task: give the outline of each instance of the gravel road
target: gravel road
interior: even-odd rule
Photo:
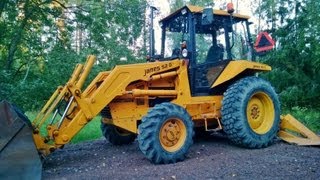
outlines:
[[[300,147],[288,144],[278,141],[273,145],[267,148],[261,149],[246,149],[235,146],[225,138],[220,136],[210,136],[210,138],[204,138],[196,140],[191,148],[185,161],[174,164],[159,165],[155,165],[148,161],[140,151],[136,140],[133,144],[122,146],[115,146],[103,139],[77,144],[66,145],[64,149],[56,151],[47,158],[43,165],[43,179],[144,179],[228,179],[304,179],[313,180],[320,179],[320,147]]]

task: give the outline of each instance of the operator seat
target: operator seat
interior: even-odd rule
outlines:
[[[174,48],[172,51],[172,53],[171,57],[174,58],[178,58],[180,54],[180,49],[178,48]]]
[[[221,60],[223,60],[223,55],[224,49],[222,45],[212,45],[209,49],[206,60],[206,62],[215,62]]]

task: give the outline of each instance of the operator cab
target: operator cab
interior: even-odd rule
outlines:
[[[210,87],[228,63],[233,60],[242,59],[252,60],[253,57],[251,52],[253,47],[250,36],[249,27],[248,16],[229,13],[226,11],[218,10],[214,10],[211,8],[203,8],[195,6],[184,6],[184,7],[176,11],[160,21],[160,25],[162,29],[161,59],[167,60],[179,58],[189,60],[189,76],[191,91],[193,96],[208,94],[216,94]]]

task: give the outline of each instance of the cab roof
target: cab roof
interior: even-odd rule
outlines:
[[[192,13],[196,14],[197,13],[202,13],[204,8],[202,7],[190,5],[186,5],[172,13],[160,21],[165,21],[172,18],[174,16],[181,12],[182,10],[186,8],[187,9]],[[227,11],[214,9],[213,10],[214,15],[221,16],[230,16],[230,15]],[[242,15],[237,13],[233,13],[232,15],[237,18],[244,19],[249,19],[250,17],[251,16]]]

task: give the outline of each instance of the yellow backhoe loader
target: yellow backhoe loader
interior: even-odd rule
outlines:
[[[234,13],[232,7],[226,11],[194,6],[184,6],[160,21],[162,33],[161,51],[156,55],[153,48],[146,63],[115,66],[111,71],[100,72],[87,87],[83,88],[84,83],[95,61],[95,56],[90,55],[84,65],[77,65],[69,81],[63,86],[59,86],[31,124],[21,111],[4,100],[0,105],[1,114],[0,127],[1,145],[0,178],[21,176],[26,177],[41,177],[41,163],[38,157],[37,152],[42,156],[46,156],[66,144],[87,124],[95,117],[101,113],[101,129],[103,134],[111,143],[119,145],[131,143],[137,138],[140,149],[145,156],[155,164],[164,163],[173,163],[184,160],[185,156],[193,142],[194,129],[206,131],[223,131],[234,144],[248,148],[263,148],[269,146],[278,135],[287,142],[305,145],[320,145],[320,138],[296,120],[291,115],[281,116],[280,111],[280,105],[277,94],[269,82],[258,77],[258,73],[271,71],[271,66],[256,62],[253,44],[249,30],[249,17]],[[28,167],[31,163],[33,170],[21,169],[17,167]],[[13,144],[20,144],[19,148]]]

